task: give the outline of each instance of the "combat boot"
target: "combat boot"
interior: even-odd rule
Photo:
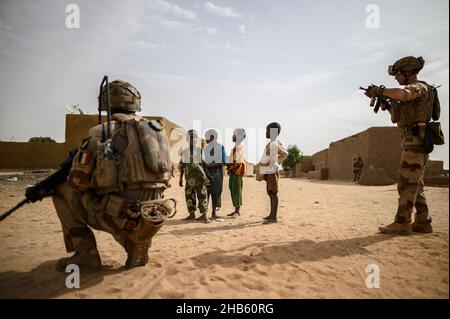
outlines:
[[[412,228],[410,223],[401,224],[395,222],[389,225],[379,227],[379,231],[382,233],[387,234],[389,234],[410,235],[412,232]]]
[[[147,264],[149,260],[148,252],[149,246],[149,241],[135,243],[128,239],[125,243],[125,248],[128,256],[126,261],[125,268],[131,268],[141,266],[143,266]]]
[[[93,249],[88,251],[80,251],[76,253],[70,257],[65,257],[58,260],[56,266],[56,270],[65,272],[67,265],[74,264],[80,267],[81,270],[95,270],[100,269],[102,265],[99,253],[98,253],[97,249]]]
[[[424,222],[420,222],[416,221],[412,224],[412,230],[413,232],[424,233],[432,233],[433,231],[433,229],[431,223],[431,218]]]

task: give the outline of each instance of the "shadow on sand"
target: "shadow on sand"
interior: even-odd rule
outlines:
[[[57,260],[43,262],[29,272],[6,271],[0,274],[0,298],[54,298],[75,290],[67,288],[65,283],[67,276],[71,273],[56,272],[55,267]],[[80,288],[75,291],[81,291],[85,289],[96,285],[103,281],[104,277],[127,270],[123,267],[113,269],[109,266],[104,266],[99,271],[84,273],[81,269],[80,278]]]
[[[289,243],[277,244],[256,243],[234,250],[208,252],[192,258],[196,266],[200,268],[207,268],[214,264],[218,264],[224,267],[238,268],[243,268],[252,263],[258,264],[266,266],[269,265],[290,263],[291,262],[298,263],[324,260],[333,257],[344,257],[354,255],[368,255],[373,257],[371,252],[364,247],[391,239],[396,235],[375,234],[366,237],[362,237],[340,240],[330,240],[318,242],[307,239]]]
[[[260,226],[262,225],[262,220],[260,221],[250,222],[237,224],[218,226],[212,226],[219,222],[212,222],[206,226],[184,229],[178,229],[173,230],[167,229],[166,232],[177,236],[182,236],[199,235],[199,234],[212,232],[221,231],[240,229],[251,227]],[[195,222],[196,224],[201,225],[206,225],[200,222]],[[183,224],[190,223],[188,222],[183,222]]]

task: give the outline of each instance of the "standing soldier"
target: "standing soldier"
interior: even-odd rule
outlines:
[[[364,165],[363,166],[363,161],[361,157],[359,156],[354,160],[353,164],[354,182],[359,182],[359,180],[361,176],[362,169]]]
[[[424,192],[423,174],[425,165],[428,159],[428,155],[425,149],[425,130],[428,122],[439,119],[440,113],[439,101],[436,88],[424,82],[417,79],[417,75],[424,65],[424,59],[420,57],[407,56],[397,61],[388,68],[389,75],[394,76],[397,82],[405,88],[388,88],[372,86],[364,93],[369,97],[373,98],[384,96],[394,102],[388,109],[391,115],[392,122],[397,124],[402,133],[402,146],[401,161],[399,171],[398,192],[399,196],[398,207],[394,222],[387,226],[378,228],[382,233],[405,234],[410,234],[411,232],[428,233],[432,232],[431,220]],[[412,210],[415,206],[416,211],[414,223],[411,225]]]
[[[126,268],[146,265],[148,261],[148,250],[151,245],[152,238],[159,230],[170,211],[167,201],[162,199],[164,190],[168,187],[172,163],[170,159],[168,141],[162,124],[158,121],[150,121],[134,114],[140,110],[141,97],[136,88],[124,81],[117,80],[102,86],[99,97],[99,110],[106,110],[110,98],[112,121],[108,124],[111,139],[106,138],[104,125],[100,124],[90,129],[87,137],[82,142],[74,158],[67,181],[57,186],[52,195],[54,204],[61,223],[67,252],[76,252],[73,256],[60,259],[57,263],[57,270],[64,271],[68,264],[77,264],[82,270],[97,269],[102,265],[94,235],[90,227],[111,233],[115,239],[123,246],[127,253]],[[36,185],[27,189],[26,196],[31,201],[42,199]],[[109,85],[110,97],[107,93]]]

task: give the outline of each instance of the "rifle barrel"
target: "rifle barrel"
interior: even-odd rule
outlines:
[[[2,221],[16,210],[25,204],[28,203],[28,199],[24,198],[26,199],[24,199],[16,205],[4,213],[5,214],[0,215],[0,221]]]

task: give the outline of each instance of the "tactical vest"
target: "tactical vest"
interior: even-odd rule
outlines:
[[[394,112],[396,113],[393,118],[393,122],[397,124],[400,128],[410,127],[418,123],[426,123],[435,118],[437,113],[437,108],[439,108],[439,112],[440,114],[439,100],[438,100],[436,88],[427,84],[426,82],[420,81],[416,81],[424,84],[427,86],[427,93],[420,97],[411,101],[405,102],[398,102],[395,108]]]
[[[150,121],[138,116],[122,114],[114,114],[111,123],[112,132],[111,147],[114,155],[109,158],[104,156],[105,143],[96,138],[91,141],[97,143],[96,147],[89,149],[96,151],[95,162],[95,167],[92,172],[91,185],[99,195],[108,193],[142,189],[161,188],[166,188],[170,179],[172,170],[172,163],[170,157],[170,148],[164,128],[159,121]],[[101,136],[102,125],[98,125],[91,130],[90,135]]]

